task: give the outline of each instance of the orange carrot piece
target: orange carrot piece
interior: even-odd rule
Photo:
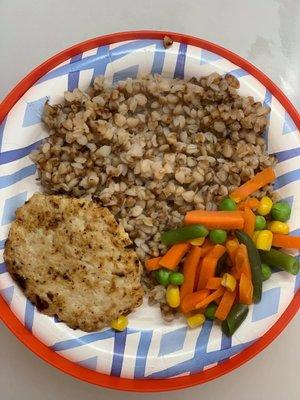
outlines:
[[[160,264],[159,263],[161,259],[161,257],[155,257],[157,258],[152,258],[145,261],[145,266],[148,271],[152,271],[156,270],[160,268]]]
[[[202,267],[202,258],[201,258],[199,262],[197,267],[196,270],[194,285],[194,291],[197,291],[200,273],[200,271]],[[202,252],[201,253],[201,257],[202,257]]]
[[[184,282],[181,286],[180,291],[180,298],[182,299],[188,294],[193,292],[195,283],[197,270],[199,263],[201,255],[202,250],[201,247],[193,246],[192,247],[192,248],[185,260],[183,268]]]
[[[187,295],[182,299],[180,307],[181,311],[185,314],[195,309],[196,305],[200,302],[204,300],[210,294],[210,290],[204,289]]]
[[[300,237],[295,236],[291,236],[282,234],[278,234],[274,233],[273,235],[272,246],[283,248],[298,249],[300,249]]]
[[[206,256],[212,249],[215,245],[207,239],[206,239],[204,243],[201,247],[202,251],[201,256],[202,258]]]
[[[187,252],[190,249],[191,245],[187,243],[179,243],[175,244],[166,252],[164,256],[162,256],[159,262],[160,266],[164,267],[168,269],[174,270]]]
[[[248,277],[243,273],[242,272],[239,284],[239,302],[243,304],[248,304],[246,305],[252,304],[253,300],[253,285],[251,279]]]
[[[230,196],[234,201],[238,203],[246,198],[253,193],[276,180],[276,176],[273,168],[269,167],[258,173],[252,178],[232,192]]]
[[[207,289],[214,290],[218,289],[221,286],[222,278],[216,277],[210,277],[208,280],[206,287]]]
[[[240,279],[242,273],[244,273],[251,281],[251,277],[252,277],[250,264],[247,250],[246,246],[244,244],[240,244],[238,249],[237,250],[235,258],[235,262],[234,266],[236,270],[238,275],[238,279]]]
[[[235,239],[231,239],[233,240],[228,240],[225,245],[232,265],[233,267],[235,263],[235,257],[237,250],[239,246],[239,242]]]
[[[207,284],[210,277],[214,277],[217,264],[218,261],[221,256],[226,252],[226,248],[223,246],[218,244],[213,247],[213,248],[203,259],[199,277],[198,286],[198,290],[201,289],[205,289]]]
[[[253,234],[255,229],[255,223],[256,217],[252,210],[248,207],[246,207],[244,213],[244,218],[245,222],[244,226],[244,230],[251,238]]]
[[[197,210],[187,212],[185,219],[185,224],[202,224],[209,229],[243,229],[244,224],[243,211],[213,211]]]
[[[246,200],[239,203],[238,205],[238,209],[241,210],[245,210],[246,206],[247,207],[253,210],[254,209],[256,209],[259,205],[259,200],[255,198],[250,198]]]
[[[231,292],[227,290],[226,290],[222,297],[222,298],[215,313],[215,318],[219,319],[220,321],[224,321],[227,317],[234,303],[237,293],[237,291]]]
[[[213,292],[213,293],[206,297],[201,301],[197,303],[195,309],[198,309],[206,307],[208,304],[222,296],[223,296],[224,292],[225,292],[225,288],[221,287],[220,288]]]

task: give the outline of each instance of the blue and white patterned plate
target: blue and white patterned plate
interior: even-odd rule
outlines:
[[[132,40],[99,47],[77,55],[57,66],[37,81],[19,100],[10,111],[0,126],[0,292],[15,315],[37,338],[60,355],[87,368],[110,375],[129,378],[171,378],[198,372],[208,369],[241,352],[269,330],[287,308],[300,284],[300,278],[278,271],[264,284],[262,302],[251,307],[247,319],[235,335],[230,339],[223,335],[218,325],[207,321],[201,329],[189,330],[182,318],[168,324],[162,321],[159,309],[145,304],[129,316],[129,328],[125,332],[117,333],[110,329],[92,333],[69,329],[65,324],[42,314],[29,302],[7,272],[3,259],[3,251],[10,224],[14,217],[15,210],[36,191],[42,191],[37,179],[36,169],[28,155],[47,134],[41,120],[42,110],[47,98],[52,104],[61,101],[63,92],[78,87],[85,90],[96,75],[104,75],[112,84],[127,77],[135,77],[141,73],[161,73],[168,77],[190,78],[208,74],[215,71],[221,74],[230,73],[239,78],[241,86],[240,91],[241,95],[250,95],[271,107],[270,124],[265,136],[268,144],[268,151],[277,155],[279,162],[276,168],[277,178],[275,186],[281,197],[293,205],[290,226],[293,233],[300,234],[300,135],[292,119],[279,102],[259,81],[247,72],[219,55],[194,46],[175,42],[169,50],[164,48],[161,40]]]

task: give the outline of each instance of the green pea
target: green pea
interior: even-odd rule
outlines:
[[[209,236],[210,240],[214,243],[217,244],[221,244],[225,242],[227,238],[227,232],[221,229],[216,229],[211,231],[210,230]]]
[[[229,198],[225,198],[220,204],[219,209],[222,211],[235,211],[237,209],[237,205],[235,201]]]
[[[272,207],[271,211],[271,215],[273,219],[278,221],[285,222],[288,220],[289,220],[291,213],[291,208],[289,204],[284,202],[276,202]]]
[[[206,308],[204,313],[206,318],[211,319],[209,320],[213,320],[215,317],[215,313],[218,307],[219,306],[215,303],[210,303]]]
[[[261,230],[265,229],[266,225],[266,220],[264,216],[262,216],[258,215],[257,217],[256,215],[255,224],[255,230]]]
[[[164,286],[167,286],[169,283],[170,274],[171,272],[169,270],[162,268],[155,272],[155,277],[158,283]]]
[[[262,277],[263,281],[265,281],[269,279],[272,273],[272,271],[270,267],[266,264],[262,263],[261,265],[262,271]]]
[[[184,275],[181,273],[177,272],[173,272],[172,274],[171,272],[169,279],[169,283],[175,285],[182,285],[184,282]]]

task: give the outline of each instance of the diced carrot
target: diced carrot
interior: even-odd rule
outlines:
[[[252,304],[253,300],[253,285],[251,279],[243,273],[242,272],[239,284],[239,302],[243,304],[248,304],[246,305]]]
[[[193,292],[195,283],[197,269],[199,264],[200,259],[202,250],[201,247],[193,246],[186,258],[184,264],[183,268],[184,282],[181,286],[180,291],[180,296],[182,300],[187,294],[188,294]]]
[[[196,305],[200,302],[204,300],[210,294],[210,290],[205,289],[186,295],[181,301],[180,310],[185,314],[195,309]]]
[[[187,213],[185,217],[185,224],[201,224],[205,226],[209,229],[243,229],[244,224],[243,211],[211,211],[199,210],[195,210]]]
[[[244,244],[240,244],[238,249],[237,250],[235,258],[235,263],[234,265],[238,274],[238,280],[243,272],[251,281],[252,274],[251,273],[251,269],[249,260],[247,248]]]
[[[187,252],[190,249],[191,245],[187,243],[177,243],[172,246],[159,261],[160,266],[164,267],[168,269],[174,270]]]
[[[258,173],[252,178],[232,192],[230,196],[234,201],[238,203],[245,199],[253,193],[276,180],[276,176],[273,168],[269,167]]]
[[[238,209],[241,210],[245,210],[246,206],[247,207],[253,210],[254,209],[256,209],[259,205],[259,200],[255,198],[250,198],[246,200],[239,203],[238,205]]]
[[[291,236],[283,234],[278,234],[274,233],[273,235],[272,246],[283,248],[298,249],[300,249],[300,237],[295,236]]]
[[[201,301],[197,303],[195,309],[198,309],[206,307],[208,304],[214,301],[220,297],[224,295],[225,289],[222,287],[220,287],[220,288],[213,292],[213,293],[206,297]]]
[[[251,238],[253,234],[255,229],[255,222],[256,218],[255,215],[252,210],[248,207],[246,207],[244,213],[244,218],[245,222],[243,231],[244,230]]]
[[[237,294],[237,290],[236,290],[232,292],[226,290],[222,297],[217,309],[215,313],[215,318],[219,319],[220,321],[224,321],[227,317],[234,303]]]
[[[203,259],[199,277],[198,290],[206,288],[206,286],[210,277],[214,277],[217,264],[218,261],[221,256],[226,252],[226,248],[223,246],[218,244],[213,247],[213,248]]]
[[[232,266],[234,266],[235,260],[235,258],[236,252],[239,246],[239,243],[237,239],[231,239],[233,240],[228,240],[225,245],[231,262]]]
[[[145,266],[148,271],[152,271],[156,270],[160,268],[160,264],[159,263],[161,259],[161,257],[155,257],[157,258],[152,258],[145,261]]]

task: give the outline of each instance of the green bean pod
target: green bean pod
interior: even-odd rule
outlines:
[[[209,232],[208,232],[207,228],[202,225],[188,225],[177,229],[171,230],[164,232],[161,236],[161,242],[167,246],[177,243],[182,242],[193,239],[207,236]]]
[[[299,263],[297,258],[290,255],[281,251],[272,248],[268,251],[260,251],[260,256],[262,261],[267,264],[273,267],[276,267],[287,272],[291,274],[296,275],[299,273]]]
[[[247,249],[252,276],[253,292],[253,299],[256,304],[261,300],[262,292],[262,276],[261,261],[259,253],[254,243],[248,234],[242,231],[237,230],[235,233],[237,238],[239,242],[245,245]]]
[[[222,331],[228,336],[232,336],[246,318],[249,311],[249,307],[248,306],[243,304],[238,303],[234,305],[234,306],[228,315],[226,320],[222,322]]]
[[[224,253],[219,259],[217,263],[215,274],[215,276],[219,277],[220,276],[225,272],[227,272],[228,268],[227,263],[227,257],[228,259],[227,253]]]

